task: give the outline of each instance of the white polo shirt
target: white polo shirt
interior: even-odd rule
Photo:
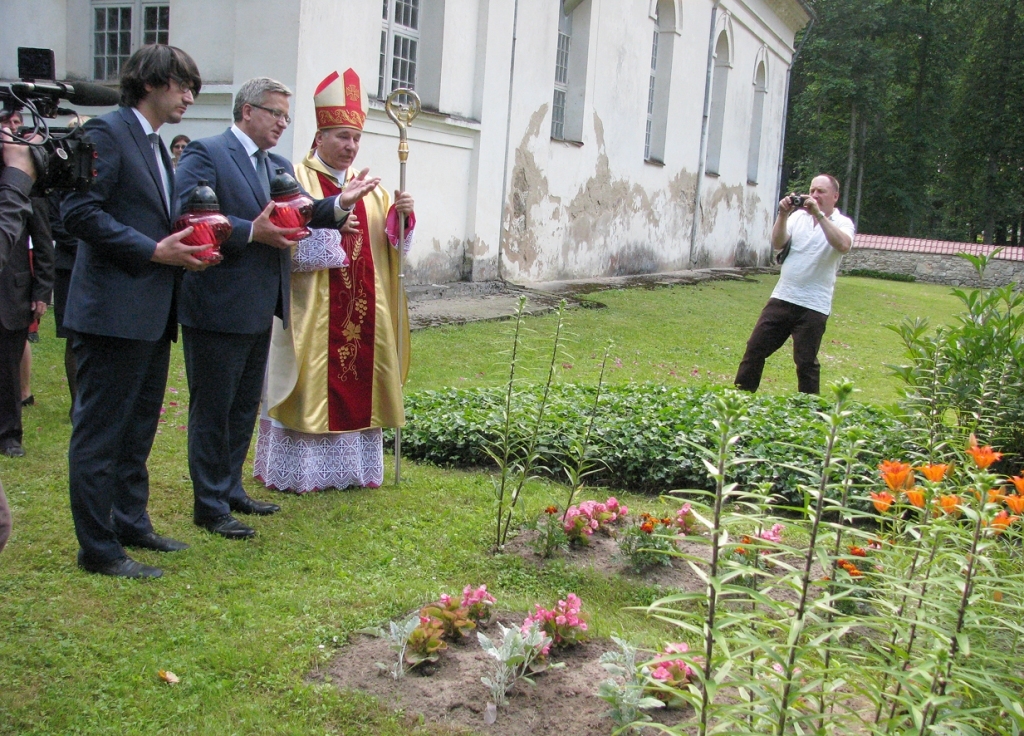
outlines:
[[[807,210],[798,210],[790,215],[787,222],[787,232],[791,240],[790,253],[782,265],[780,278],[771,296],[824,314],[829,316],[836,277],[843,255],[829,244],[823,230]],[[853,240],[855,233],[854,223],[835,209],[828,219]]]

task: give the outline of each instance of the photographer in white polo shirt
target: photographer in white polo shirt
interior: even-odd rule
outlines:
[[[835,208],[841,187],[834,176],[823,174],[813,178],[809,195],[789,195],[779,202],[779,213],[772,230],[772,250],[789,249],[782,266],[780,278],[749,339],[735,379],[735,387],[753,392],[758,388],[766,359],[781,347],[789,337],[793,338],[793,354],[800,392],[818,394],[820,387],[820,366],[817,355],[830,311],[837,272],[843,255],[853,246],[854,223]]]

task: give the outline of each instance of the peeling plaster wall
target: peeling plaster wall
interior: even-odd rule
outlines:
[[[708,34],[714,0],[676,2],[678,35],[673,37],[664,164],[643,161],[651,42],[655,26],[648,0],[584,0],[580,9],[589,11],[589,35],[572,41],[588,45],[581,142],[569,143],[550,139],[559,3],[548,0],[420,0],[444,18],[437,39],[422,34],[419,44],[441,44],[440,65],[427,76],[438,81],[439,112],[423,113],[411,127],[407,188],[416,197],[418,227],[408,259],[408,283],[504,278],[523,281],[648,272],[697,266],[766,264],[780,148],[786,74],[796,29],[803,17],[796,0],[722,0],[720,22],[731,28],[732,54],[719,176],[698,177]],[[167,137],[180,132],[194,138],[218,133],[231,124],[231,99],[240,84],[255,74],[276,77],[294,90],[292,123],[277,150],[297,161],[305,155],[316,128],[311,93],[329,71],[354,67],[372,99],[376,92],[381,32],[380,0],[167,0],[171,7],[171,41],[195,56],[204,77],[203,91],[181,124],[167,128]],[[5,24],[0,29],[0,74],[14,76],[14,48],[27,42],[55,48],[59,75],[91,78],[91,0],[6,0]],[[397,130],[378,101],[371,99],[357,165],[370,167],[391,191],[398,187]],[[758,184],[746,182],[754,72],[759,55],[768,60]],[[700,189],[696,236],[691,255],[694,198]],[[273,27],[273,42],[263,42]]]
[[[581,146],[550,139],[551,73],[554,68],[556,36],[539,30],[557,24],[557,4],[536,0],[520,0],[520,13],[536,22],[518,38],[508,189],[505,202],[503,262],[506,277],[514,281],[535,281],[668,270],[688,267],[701,133],[707,48],[712,2],[688,4],[674,48],[668,128],[664,166],[643,160],[651,38],[655,27],[646,4],[591,0],[589,75],[586,92],[587,114]],[[786,69],[791,57],[794,34],[763,1],[721,3],[731,29],[733,45],[720,175],[703,177],[693,266],[756,265],[768,262],[768,240],[774,209]],[[755,61],[764,46],[768,76],[757,184],[746,182]]]

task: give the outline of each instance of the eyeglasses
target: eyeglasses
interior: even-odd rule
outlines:
[[[189,82],[172,77],[170,80],[176,87],[179,92],[183,94],[186,93],[190,93],[195,94],[194,86]]]
[[[291,119],[288,113],[277,109],[271,108],[256,104],[250,103],[251,106],[265,111],[271,114],[277,122],[283,119],[286,125],[291,123]]]

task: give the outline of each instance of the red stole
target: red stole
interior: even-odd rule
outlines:
[[[343,234],[341,242],[351,263],[347,268],[329,268],[328,388],[328,419],[330,431],[347,431],[365,429],[371,426],[376,304],[374,266],[365,206],[361,199],[351,213],[359,220],[359,232]],[[328,176],[317,172],[325,198],[337,194],[341,191]]]

